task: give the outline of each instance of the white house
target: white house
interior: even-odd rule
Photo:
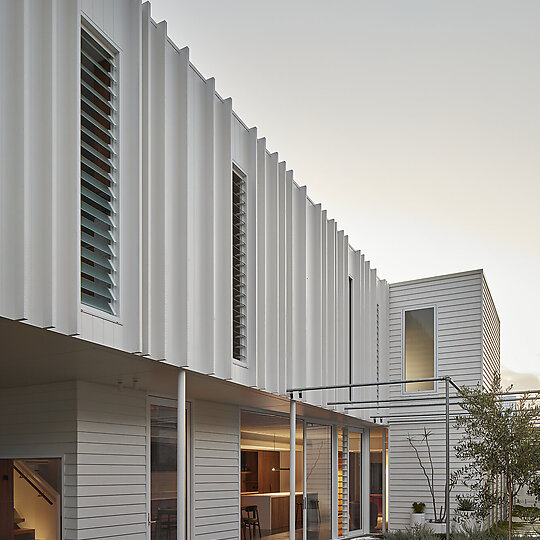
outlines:
[[[189,61],[189,53],[168,40],[166,22],[154,23],[148,5],[135,0],[2,0],[0,15],[0,539],[237,539],[255,532],[267,538],[339,538],[408,525],[411,502],[428,496],[406,437],[421,427],[388,402],[350,410],[347,402],[400,397],[426,397],[431,411],[443,391],[439,383],[309,391],[290,395],[290,389],[451,375],[457,384],[485,384],[499,368],[499,321],[481,270],[388,285],[321,206],[311,201],[283,160],[267,149],[265,139],[235,116],[230,99],[223,99]],[[442,424],[434,416],[435,461],[443,460]]]

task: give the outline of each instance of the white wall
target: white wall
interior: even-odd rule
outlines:
[[[121,535],[125,538],[142,540],[146,538],[147,523],[146,496],[146,439],[147,435],[146,392],[124,388],[121,392],[116,387],[77,382],[77,431],[76,484],[66,484],[65,492],[76,497],[76,512],[66,522],[66,526],[77,527],[79,538],[100,538]]]
[[[239,535],[240,513],[239,503],[240,499],[240,474],[239,470],[240,460],[240,417],[238,408],[217,403],[197,401],[192,403],[191,411],[192,417],[192,466],[193,474],[192,511],[193,515],[192,536],[197,539],[214,540],[237,539]]]
[[[73,519],[77,513],[77,504],[76,489],[68,489],[68,486],[76,486],[77,480],[76,452],[77,448],[77,392],[76,383],[66,383],[8,389],[3,389],[0,393],[0,458],[62,458],[63,464],[64,491],[63,498],[64,536],[65,540],[74,540],[79,537]]]
[[[64,383],[2,390],[0,397],[0,458],[63,458],[62,512],[65,540],[74,540],[78,538],[103,538],[122,534],[124,538],[143,540],[146,536],[146,396],[144,392],[124,389],[121,393],[114,387],[78,382]]]
[[[436,376],[450,375],[458,385],[481,385],[484,379],[482,359],[483,353],[482,339],[483,331],[483,272],[479,270],[390,285],[389,307],[390,311],[389,326],[390,337],[389,368],[390,379],[398,380],[405,378],[402,369],[403,352],[402,347],[403,338],[402,327],[403,310],[431,306],[435,306],[436,318],[436,347],[437,353]],[[427,518],[433,517],[427,484],[413,451],[407,441],[408,434],[419,440],[424,426],[432,432],[433,458],[435,465],[435,481],[439,508],[444,500],[445,465],[445,441],[444,422],[434,422],[414,423],[391,418],[389,430],[389,525],[391,529],[408,527],[412,501],[425,501]],[[444,413],[444,406],[435,406],[427,400],[425,406],[413,408],[394,408],[392,413],[396,415],[409,413],[416,414],[433,412]],[[403,397],[402,388],[393,385],[389,391],[390,397]],[[444,383],[439,382],[436,393],[425,395],[444,396]],[[459,436],[452,427],[451,448],[457,441]],[[451,469],[460,466],[452,456]],[[453,507],[459,488],[451,496]],[[421,458],[428,460],[425,445]]]

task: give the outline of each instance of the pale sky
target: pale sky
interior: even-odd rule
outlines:
[[[233,97],[233,108],[249,127],[257,126],[259,137],[267,137],[267,147],[294,169],[296,182],[307,185],[310,198],[322,204],[349,236],[350,244],[363,251],[384,279],[393,282],[483,267],[501,320],[502,363],[506,382],[521,387],[540,388],[540,25],[540,0],[185,0],[153,0],[152,18],[168,21],[168,34],[179,47],[189,46],[191,61],[205,77],[216,77],[216,90],[224,97]]]

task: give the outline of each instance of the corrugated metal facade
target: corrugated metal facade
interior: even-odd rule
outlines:
[[[349,246],[347,237],[321,207],[308,199],[306,187],[299,187],[285,162],[233,114],[231,100],[216,95],[214,79],[204,79],[189,62],[188,49],[179,50],[167,37],[165,22],[157,24],[150,18],[150,6],[136,1],[44,0],[35,2],[7,2],[1,23],[10,20],[2,37],[2,50],[9,52],[1,73],[15,73],[4,85],[18,95],[2,94],[3,107],[17,125],[24,119],[21,138],[11,130],[0,150],[3,230],[0,258],[0,314],[101,344],[283,395],[289,386],[343,383],[374,378],[371,366],[376,354],[376,304],[381,303],[384,334],[387,287],[363,255]],[[80,255],[79,146],[80,17],[87,31],[118,52],[118,193],[115,240],[118,312],[114,317],[80,304]],[[247,177],[247,364],[232,362],[231,269],[231,178],[233,165]],[[304,398],[324,407],[327,398],[348,396],[348,391],[309,394]],[[353,350],[349,348],[349,276],[353,283]]]

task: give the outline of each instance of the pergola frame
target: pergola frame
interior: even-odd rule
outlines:
[[[395,381],[380,381],[364,383],[358,383],[291,388],[286,391],[290,397],[290,419],[291,441],[293,441],[293,435],[295,435],[296,419],[296,403],[294,399],[294,394],[298,393],[301,400],[303,392],[322,390],[386,386],[393,385],[401,385],[409,383],[445,381],[445,396],[437,399],[445,399],[444,403],[435,403],[435,405],[445,405],[446,455],[446,480],[445,493],[446,519],[446,540],[450,540],[450,426],[450,384],[459,392],[461,388],[448,376],[429,378],[407,379]],[[295,502],[295,491],[292,480],[290,486],[290,517],[294,518]],[[361,403],[376,403],[373,407],[367,408],[377,408],[381,406],[377,403],[384,402],[392,403],[394,400],[368,400]],[[344,402],[327,402],[327,405],[346,404],[354,404],[353,400]],[[294,540],[295,528],[290,526],[290,539]],[[290,462],[292,463],[294,459],[294,447],[291,447],[291,455]],[[436,413],[426,413],[419,416],[429,417]],[[420,406],[421,404],[414,404],[410,406]],[[389,417],[385,415],[379,418]]]

